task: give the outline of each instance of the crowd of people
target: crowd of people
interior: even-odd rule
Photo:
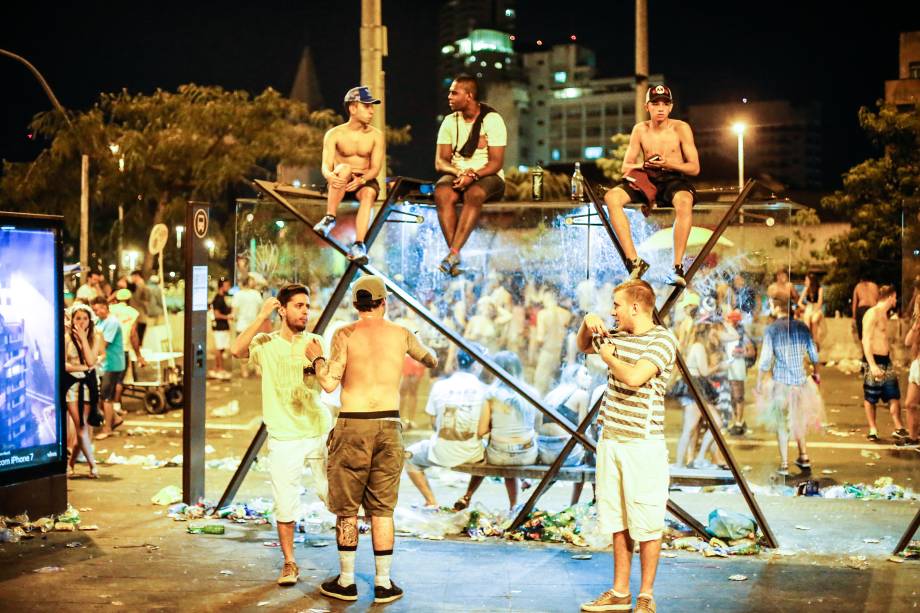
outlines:
[[[92,440],[102,440],[111,436],[123,422],[125,411],[121,405],[125,375],[129,368],[144,368],[146,363],[141,347],[149,326],[159,323],[163,310],[163,299],[158,277],[154,275],[145,280],[142,271],[136,270],[117,280],[114,289],[99,270],[90,270],[75,291],[73,301],[65,313],[63,394],[67,408],[67,442],[69,475],[77,476],[76,465],[80,457],[89,465],[89,478],[99,477],[98,465],[93,452]]]

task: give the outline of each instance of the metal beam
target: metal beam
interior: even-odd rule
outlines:
[[[918,510],[917,514],[916,514],[905,532],[900,539],[892,553],[894,555],[900,554],[910,543],[914,536],[920,526],[920,510]]]
[[[688,387],[695,402],[726,461],[747,504],[763,534],[766,543],[773,548],[779,547],[776,538],[727,445],[709,406],[704,400],[678,349],[675,355],[675,362]],[[755,182],[748,180],[693,263],[688,270],[685,277],[688,285],[730,222],[752,190]],[[593,204],[609,238],[625,264],[627,258],[609,219],[591,185],[585,181],[585,194]],[[667,313],[676,301],[682,289],[676,287],[662,308],[663,313]],[[662,325],[662,316],[657,309],[653,308],[653,318],[658,325]]]

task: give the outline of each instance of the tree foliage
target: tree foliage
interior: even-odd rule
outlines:
[[[613,145],[613,151],[610,158],[599,158],[596,163],[599,169],[603,172],[604,176],[610,179],[614,182],[619,182],[622,177],[622,166],[628,147],[630,136],[627,134],[618,133],[613,135],[610,139]]]
[[[57,112],[37,114],[31,125],[36,134],[49,140],[49,146],[31,163],[4,163],[0,187],[0,198],[7,209],[63,214],[70,237],[79,235],[80,154],[88,154],[91,161],[91,216],[96,222],[91,229],[93,248],[99,250],[119,203],[126,205],[127,226],[148,230],[152,225],[169,219],[177,221],[186,200],[216,200],[232,186],[253,178],[271,177],[277,164],[306,165],[319,163],[324,132],[338,117],[330,110],[311,111],[302,103],[287,99],[271,88],[254,97],[243,91],[226,91],[218,86],[181,85],[176,92],[158,90],[150,94],[117,93],[103,94],[91,109],[73,115],[69,126]]]
[[[821,204],[833,211],[845,213],[852,223],[850,233],[829,242],[828,251],[836,260],[837,266],[829,276],[828,281],[853,285],[862,277],[880,282],[898,284],[901,278],[902,214],[907,241],[917,242],[917,216],[920,211],[920,105],[910,111],[898,111],[894,106],[880,103],[876,113],[864,107],[859,110],[859,120],[869,139],[882,153],[881,157],[866,160],[850,169],[843,177],[843,188],[824,198]]]

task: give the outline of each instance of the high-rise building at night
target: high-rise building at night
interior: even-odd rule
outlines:
[[[438,68],[438,101],[446,100],[446,95],[453,77],[460,73],[467,73],[477,77],[488,92],[488,84],[495,82],[507,82],[512,79],[517,65],[512,47],[516,20],[516,2],[512,0],[447,0],[439,11],[438,36],[439,53]]]
[[[525,163],[534,164],[537,160],[547,164],[592,160],[609,155],[611,147],[610,137],[618,133],[630,133],[634,123],[635,88],[633,77],[596,78],[596,57],[593,51],[576,44],[561,44],[547,49],[523,54],[523,70],[526,79],[529,107],[522,113],[520,158]],[[663,83],[663,75],[650,75],[650,83]]]
[[[896,105],[899,109],[908,110],[920,102],[920,32],[901,32],[899,46],[899,72],[897,80],[890,80],[885,82],[885,102]]]

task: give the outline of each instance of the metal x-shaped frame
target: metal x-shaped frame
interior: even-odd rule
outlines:
[[[446,326],[413,297],[380,270],[369,264],[360,265],[350,261],[312,331],[321,335],[325,330],[359,270],[378,276],[383,279],[389,291],[433,327],[473,358],[516,393],[558,424],[572,436],[570,440],[571,446],[580,441],[587,449],[595,449],[595,442],[584,433],[587,427],[577,427],[533,395],[507,372],[475,348],[460,335]],[[391,213],[401,213],[407,215],[404,211],[394,208],[396,203],[414,188],[430,182],[406,177],[397,177],[369,228],[365,241],[369,251]],[[232,501],[256,458],[267,436],[267,431],[263,422],[252,440],[239,465],[224,491],[217,507],[222,508]],[[256,180],[255,187],[270,196],[306,225],[310,231],[344,256],[347,255],[347,248],[332,237],[326,237],[312,229],[313,225],[284,195],[282,186],[271,182]],[[528,502],[531,508],[539,495],[536,491]]]
[[[735,461],[719,428],[711,410],[689,372],[679,349],[676,353],[676,364],[687,385],[692,396],[707,424],[721,453],[726,460],[743,496],[759,527],[767,545],[774,548],[778,546],[778,542]],[[719,239],[734,217],[739,211],[755,185],[755,181],[749,179],[741,190],[685,274],[688,285]],[[603,201],[598,198],[592,186],[585,182],[585,194],[588,200],[592,204],[601,223],[625,265],[627,258],[603,206]],[[676,303],[684,288],[675,287],[660,310],[654,309],[653,314],[655,322],[660,324]],[[668,500],[668,509],[685,523],[697,532],[705,533],[701,524],[671,500]],[[596,416],[601,401],[599,399],[579,428],[586,428]],[[574,446],[574,441],[570,440],[554,464],[562,465],[564,458]]]

